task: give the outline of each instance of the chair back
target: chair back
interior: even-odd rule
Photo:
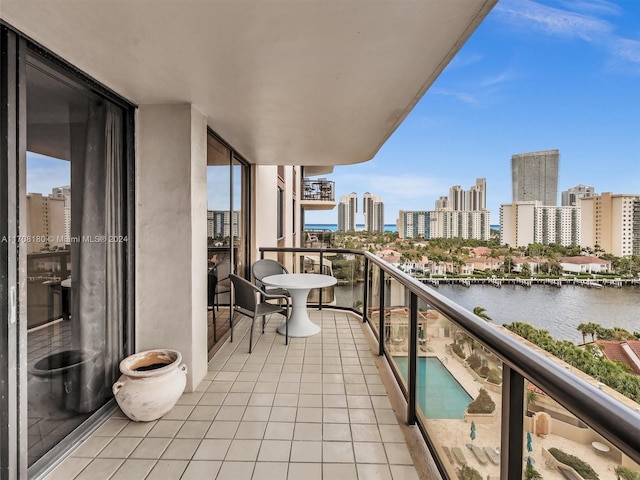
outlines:
[[[257,306],[256,291],[254,286],[247,280],[234,274],[230,274],[229,276],[234,288],[234,308],[243,314],[251,317],[255,316]]]
[[[229,287],[230,285],[228,278],[231,272],[231,266],[230,259],[226,258],[216,263],[214,268],[217,278],[218,286],[223,286]]]
[[[264,284],[262,283],[262,279],[268,276],[273,275],[288,273],[288,271],[283,265],[278,262],[274,260],[268,259],[262,259],[255,262],[252,268],[252,272],[256,280],[256,284],[259,288],[264,289]]]

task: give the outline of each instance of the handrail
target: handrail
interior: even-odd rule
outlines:
[[[507,366],[504,370],[506,374],[522,376],[543,390],[617,448],[636,462],[640,463],[640,414],[561,366],[544,355],[483,320],[464,308],[373,254],[366,251],[350,249],[267,248],[260,248],[260,252],[280,252],[303,253],[311,252],[334,253],[346,253],[364,256],[368,261],[367,266],[375,265],[387,275],[393,278],[419,299],[445,315],[448,319],[464,329],[469,335],[493,352]],[[508,452],[519,456],[521,465],[522,448],[519,452]],[[503,418],[507,418],[508,412],[503,412]],[[510,408],[518,408],[512,404]]]

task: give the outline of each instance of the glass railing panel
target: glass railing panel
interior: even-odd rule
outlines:
[[[367,311],[367,315],[371,328],[379,340],[380,295],[380,285],[382,270],[376,265],[370,264],[369,280],[369,294]]]
[[[438,311],[419,301],[417,337],[418,350],[416,388],[416,409],[418,420],[422,423],[449,478],[467,478],[500,479],[501,416],[502,396],[502,365],[497,356]]]
[[[396,371],[405,390],[407,389],[407,373],[409,361],[410,343],[410,312],[409,297],[404,286],[400,285],[394,278],[387,275],[385,282],[385,298],[384,303],[385,307],[384,322],[384,347],[390,362],[392,366]]]
[[[567,478],[577,478],[576,473],[583,478],[610,478],[631,479],[640,478],[640,465],[632,460],[567,409],[554,400],[551,396],[530,382],[525,382],[525,409],[523,443],[524,473],[522,478],[535,478],[534,471],[547,477],[547,472],[554,472],[555,476],[562,475]],[[601,389],[616,398],[620,394],[600,384]],[[623,403],[628,403],[628,399],[622,399]]]
[[[330,263],[332,275],[338,280],[334,290],[335,294],[333,303],[329,303],[329,299],[324,300],[325,304],[336,306],[341,308],[354,309],[362,313],[363,309],[364,275],[364,256],[351,253],[328,253],[324,255],[325,262]]]

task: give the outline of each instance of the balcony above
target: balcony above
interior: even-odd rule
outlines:
[[[335,182],[324,179],[314,179],[304,178],[303,183],[301,205],[305,210],[332,210],[335,206]]]

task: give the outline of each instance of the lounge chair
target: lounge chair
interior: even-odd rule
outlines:
[[[451,451],[454,457],[458,464],[462,465],[466,465],[467,463],[466,459],[462,451],[459,447],[452,447]]]
[[[489,447],[484,447],[484,452],[488,458],[491,463],[495,465],[499,465],[500,463],[500,455],[493,449]]]
[[[474,444],[466,444],[466,445],[472,452],[478,461],[481,465],[485,465],[489,462],[487,456],[484,451]]]
[[[443,446],[442,448],[447,458],[452,465],[456,464],[449,448],[447,446]]]

